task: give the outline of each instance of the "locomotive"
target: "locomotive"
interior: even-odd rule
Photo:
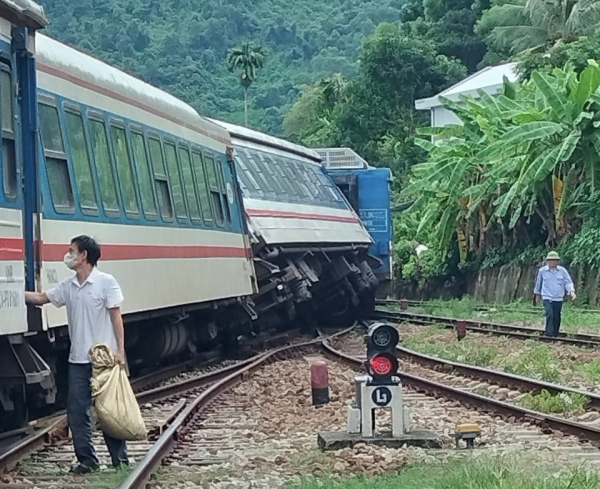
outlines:
[[[2,150],[0,161],[0,423],[4,429],[24,424],[30,410],[55,405],[65,379],[68,345],[66,310],[47,306],[41,308],[24,304],[24,290],[48,291],[71,274],[61,260],[72,237],[83,233],[95,237],[102,246],[101,269],[117,277],[125,297],[122,311],[126,328],[126,352],[131,368],[154,365],[221,344],[228,345],[260,331],[319,320],[340,325],[353,320],[361,309],[372,307],[378,280],[371,269],[382,264],[368,252],[374,241],[352,207],[324,170],[319,155],[312,150],[251,130],[202,117],[188,104],[95,58],[38,33],[47,23],[42,8],[30,0],[0,0],[0,116],[2,123]]]

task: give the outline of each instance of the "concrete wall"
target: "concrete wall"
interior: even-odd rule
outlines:
[[[480,270],[478,274],[467,281],[467,293],[482,301],[504,303],[520,299],[527,301],[532,299],[534,286],[538,267],[514,265],[504,265],[504,266]],[[576,290],[581,302],[588,302],[593,305],[600,305],[600,299],[598,279],[598,270],[579,268],[569,269],[570,273],[576,285]]]
[[[492,303],[506,303],[517,300],[531,301],[533,297],[533,290],[537,273],[538,267],[534,266],[523,266],[514,264],[480,270],[477,274],[467,277],[443,281],[439,280],[426,283],[423,287],[419,287],[415,284],[397,284],[395,294],[397,298],[418,299],[424,299],[441,298],[445,299],[460,298],[463,294],[467,294],[481,301]],[[598,282],[600,278],[598,270],[581,267],[577,268],[570,267],[569,271],[576,285],[576,291],[578,295],[578,303],[588,303],[595,306],[600,306],[600,287]]]

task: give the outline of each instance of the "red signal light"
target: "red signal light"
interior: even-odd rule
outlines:
[[[389,375],[392,371],[394,367],[392,359],[388,355],[380,354],[370,359],[369,363],[372,370],[374,374],[381,375]]]

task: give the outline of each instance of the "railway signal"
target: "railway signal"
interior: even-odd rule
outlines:
[[[377,385],[385,385],[396,384],[392,378],[397,374],[399,365],[396,355],[396,350],[399,340],[399,335],[397,330],[391,325],[380,323],[375,323],[369,327],[366,335],[367,349],[367,369],[372,379],[370,384]]]

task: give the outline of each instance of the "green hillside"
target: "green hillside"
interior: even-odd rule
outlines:
[[[347,76],[355,73],[357,53],[362,38],[373,31],[381,21],[398,21],[403,0],[300,0],[294,1],[272,0],[201,0],[129,0],[125,2],[114,0],[41,0],[50,21],[48,34],[64,42],[76,46],[189,102],[205,115],[243,122],[243,93],[235,76],[227,71],[225,61],[227,50],[247,40],[262,44],[268,53],[267,63],[250,91],[251,105],[250,126],[280,134],[283,115],[298,95],[300,86],[339,72]]]

